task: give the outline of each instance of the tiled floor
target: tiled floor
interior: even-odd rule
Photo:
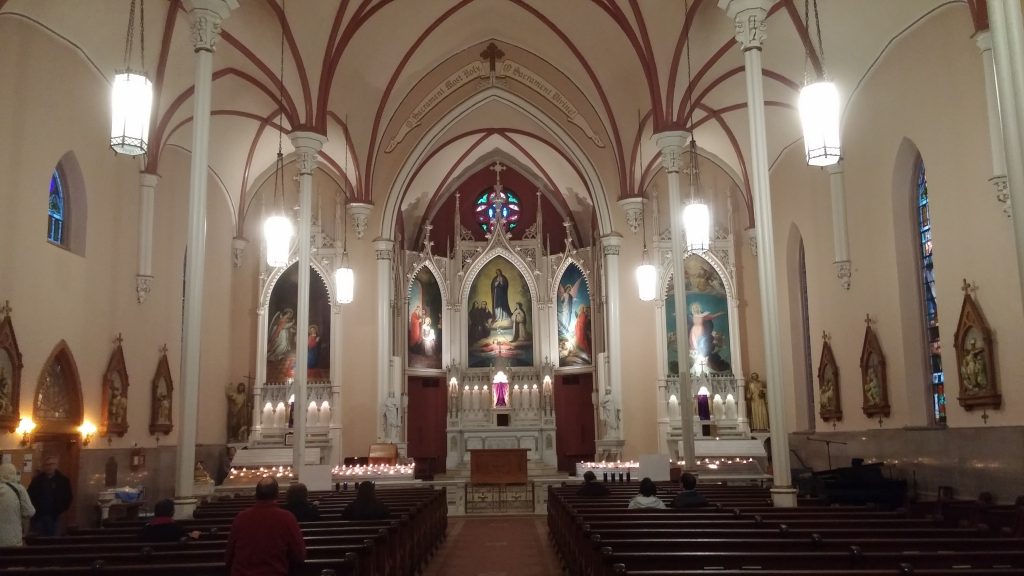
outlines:
[[[429,563],[423,576],[558,576],[562,574],[556,554],[547,534],[546,518],[537,516],[511,517],[497,517],[449,518],[448,539]]]

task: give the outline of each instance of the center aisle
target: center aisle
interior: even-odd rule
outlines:
[[[529,516],[525,517],[492,517],[478,518],[450,517],[448,538],[428,565],[423,576],[558,576],[562,574],[557,556],[547,534],[546,517]]]

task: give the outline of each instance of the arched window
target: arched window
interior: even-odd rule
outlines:
[[[935,424],[944,424],[946,420],[946,404],[944,392],[944,376],[942,364],[938,310],[934,282],[934,249],[927,182],[924,161],[919,161],[917,170],[916,187],[918,225],[920,249],[919,254],[921,271],[925,337],[925,342],[927,347],[928,371],[931,377],[931,387],[933,416]]]
[[[47,238],[49,242],[62,247],[67,247],[67,238],[65,231],[67,219],[65,198],[64,183],[59,168],[55,168],[51,176],[48,205],[48,227]]]
[[[490,187],[482,192],[475,201],[475,210],[477,222],[485,232],[491,232],[491,221],[497,217],[499,205],[501,210],[501,214],[507,226],[508,232],[516,227],[520,214],[519,200],[516,194],[507,188],[503,188],[499,191],[494,189],[496,187]]]

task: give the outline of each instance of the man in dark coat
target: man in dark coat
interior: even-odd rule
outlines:
[[[696,491],[697,479],[695,476],[689,473],[683,473],[681,477],[682,490],[675,497],[669,505],[670,507],[680,509],[684,508],[701,507],[708,506],[709,504],[705,497]]]
[[[596,474],[592,471],[588,471],[583,474],[584,482],[577,491],[577,495],[583,497],[603,497],[608,495],[609,491],[603,483],[597,481]]]
[[[69,509],[72,501],[72,492],[70,480],[57,469],[58,459],[52,456],[45,459],[41,472],[34,477],[27,490],[31,501],[37,512],[31,520],[31,529],[34,534],[41,536],[57,536],[60,515]]]

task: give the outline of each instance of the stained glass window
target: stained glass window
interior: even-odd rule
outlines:
[[[52,174],[50,185],[48,205],[48,241],[61,246],[65,246],[65,199],[64,188],[59,170],[55,169]]]
[[[932,221],[930,216],[929,197],[924,163],[920,161],[917,173],[917,206],[921,269],[923,288],[922,292],[923,298],[924,317],[928,364],[928,372],[931,377],[932,410],[935,423],[943,425],[946,421],[946,402],[944,392],[944,376],[941,358],[941,349],[938,312],[934,281],[934,262],[932,230]]]
[[[499,206],[508,231],[510,231],[516,227],[520,216],[520,208],[517,194],[506,188],[496,190],[493,186],[483,191],[478,197],[475,203],[476,220],[485,233],[492,231],[491,222],[497,217]]]

